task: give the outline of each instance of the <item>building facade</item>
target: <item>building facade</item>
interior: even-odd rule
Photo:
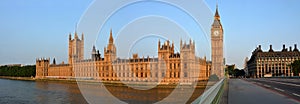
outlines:
[[[99,51],[94,46],[91,52],[91,59],[84,59],[83,55],[84,45],[84,38],[82,33],[82,39],[79,39],[76,32],[73,40],[70,34],[69,39],[69,51],[68,64],[56,64],[55,59],[51,65],[50,63],[50,59],[36,59],[36,78],[74,78],[93,79],[105,81],[114,81],[137,82],[158,82],[167,84],[174,83],[191,83],[200,80],[207,80],[210,74],[211,64],[206,59],[195,56],[195,42],[191,40],[187,42],[180,41],[180,53],[174,53],[174,43],[170,43],[170,41],[166,41],[162,44],[159,40],[158,43],[158,57],[139,57],[138,54],[133,54],[131,58],[125,59],[121,59],[117,57],[117,51],[116,47],[114,43],[113,35],[111,29],[110,33],[108,46],[104,48],[104,55],[102,56]]]
[[[211,47],[212,52],[211,56],[212,64],[212,74],[215,74],[220,78],[224,76],[224,68],[223,51],[223,29],[222,25],[220,21],[220,16],[218,12],[218,6],[217,6],[214,18],[214,21],[211,28]]]
[[[261,49],[261,45],[260,45],[252,52],[252,56],[251,57],[247,63],[247,67],[249,76],[254,78],[258,78],[274,76],[293,76],[293,72],[291,70],[290,64],[294,62],[295,60],[299,60],[300,58],[300,53],[298,49],[296,43],[293,50],[291,46],[289,49],[287,49],[284,44],[283,47],[281,51],[275,51],[272,49],[272,45],[270,45],[270,47],[268,51],[264,51]]]

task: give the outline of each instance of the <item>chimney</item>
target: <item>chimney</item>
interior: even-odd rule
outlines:
[[[261,45],[259,45],[259,49],[261,50]]]
[[[269,53],[270,52],[274,52],[272,48],[272,45],[270,45]]]
[[[297,48],[297,44],[294,44],[294,50],[292,51],[299,51]]]
[[[292,47],[290,45],[289,50],[292,51]]]
[[[288,51],[287,50],[285,46],[285,44],[283,44],[283,47],[282,52]]]

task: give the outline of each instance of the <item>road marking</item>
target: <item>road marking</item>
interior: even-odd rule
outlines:
[[[295,93],[291,93],[294,95],[300,97],[300,95]]]
[[[284,92],[284,91],[285,90],[281,89],[275,87],[273,88],[279,91]]]
[[[266,87],[272,87],[266,84],[263,85]]]
[[[286,83],[274,81],[275,82],[280,84],[284,84],[287,85],[300,87],[300,85],[290,83]]]
[[[300,87],[300,85],[291,83],[287,83],[275,81],[273,80],[269,80],[270,83],[271,82],[272,82],[281,84],[293,86]],[[267,82],[268,82],[269,81],[264,80],[261,80]]]

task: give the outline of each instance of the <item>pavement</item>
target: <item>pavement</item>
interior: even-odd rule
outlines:
[[[248,81],[246,81],[242,79],[229,79],[228,99],[228,104],[300,104],[298,101],[286,96],[271,90],[262,87]]]

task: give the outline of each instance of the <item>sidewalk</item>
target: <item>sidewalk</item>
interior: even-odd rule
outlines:
[[[228,100],[228,104],[299,104],[300,102],[298,102],[294,100],[283,95],[281,95],[277,93],[253,84],[249,82],[245,81],[241,79],[229,79],[229,85]]]

